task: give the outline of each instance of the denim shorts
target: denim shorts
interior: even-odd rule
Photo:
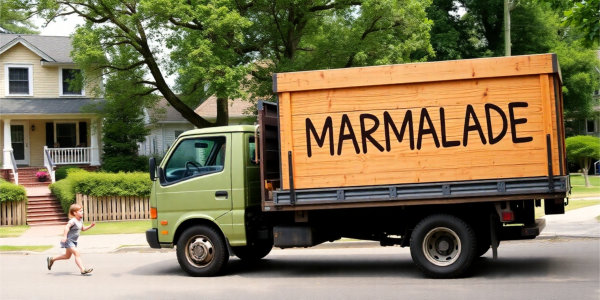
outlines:
[[[73,248],[77,247],[77,243],[76,241],[68,240],[67,241],[63,243],[61,240],[60,244],[61,248]]]

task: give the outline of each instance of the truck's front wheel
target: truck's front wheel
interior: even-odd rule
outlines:
[[[182,269],[192,276],[212,276],[217,274],[225,265],[229,258],[227,247],[224,240],[218,232],[211,228],[206,226],[194,226],[185,230],[178,241],[176,251],[178,261]]]
[[[436,278],[451,278],[461,276],[468,269],[476,255],[476,240],[475,235],[471,227],[461,219],[451,215],[440,214],[429,216],[418,223],[411,235],[410,246],[412,259],[419,268],[428,276]]]

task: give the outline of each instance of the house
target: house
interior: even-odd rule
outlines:
[[[146,125],[150,130],[150,134],[146,138],[144,142],[138,144],[138,154],[149,156],[156,155],[161,156],[165,154],[168,149],[179,135],[185,131],[196,128],[188,121],[163,98],[158,101],[155,109],[144,110],[144,117]],[[252,103],[237,99],[233,101],[229,101],[229,125],[246,124],[252,124],[256,121],[256,117],[245,113],[252,105]],[[206,100],[195,109],[196,113],[211,122],[216,121],[216,97],[212,96]]]
[[[70,37],[15,34],[0,34],[0,147],[2,151],[0,166],[4,170],[23,166],[40,167],[49,165],[46,158],[51,158],[55,165],[73,164],[95,166],[100,165],[101,133],[101,123],[97,115],[86,110],[86,106],[101,103],[103,98],[92,97],[96,91],[102,91],[101,74],[92,78],[85,78],[82,85],[77,83],[76,78],[81,78],[81,72],[70,56],[72,48]]]

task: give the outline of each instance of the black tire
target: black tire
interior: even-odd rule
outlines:
[[[452,278],[459,277],[467,271],[475,257],[477,247],[475,235],[471,227],[461,219],[451,215],[440,214],[428,216],[417,224],[411,235],[410,244],[411,255],[414,262],[425,275],[434,278]]]
[[[234,254],[240,259],[244,261],[250,262],[254,262],[259,260],[263,258],[268,255],[271,251],[273,247],[272,243],[264,242],[259,242],[261,243],[256,243],[252,245],[240,246],[236,247],[232,247]]]
[[[182,269],[192,276],[212,276],[218,274],[226,264],[229,258],[227,246],[224,239],[221,234],[211,227],[203,226],[194,226],[185,230],[177,242],[177,247],[176,252],[178,261]]]

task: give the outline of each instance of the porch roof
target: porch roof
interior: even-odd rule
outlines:
[[[100,104],[105,100],[94,98],[77,98],[71,99],[49,98],[37,98],[33,99],[13,98],[0,98],[0,115],[33,115],[56,114],[74,114],[89,113],[81,110],[82,108],[89,105],[94,107]]]

